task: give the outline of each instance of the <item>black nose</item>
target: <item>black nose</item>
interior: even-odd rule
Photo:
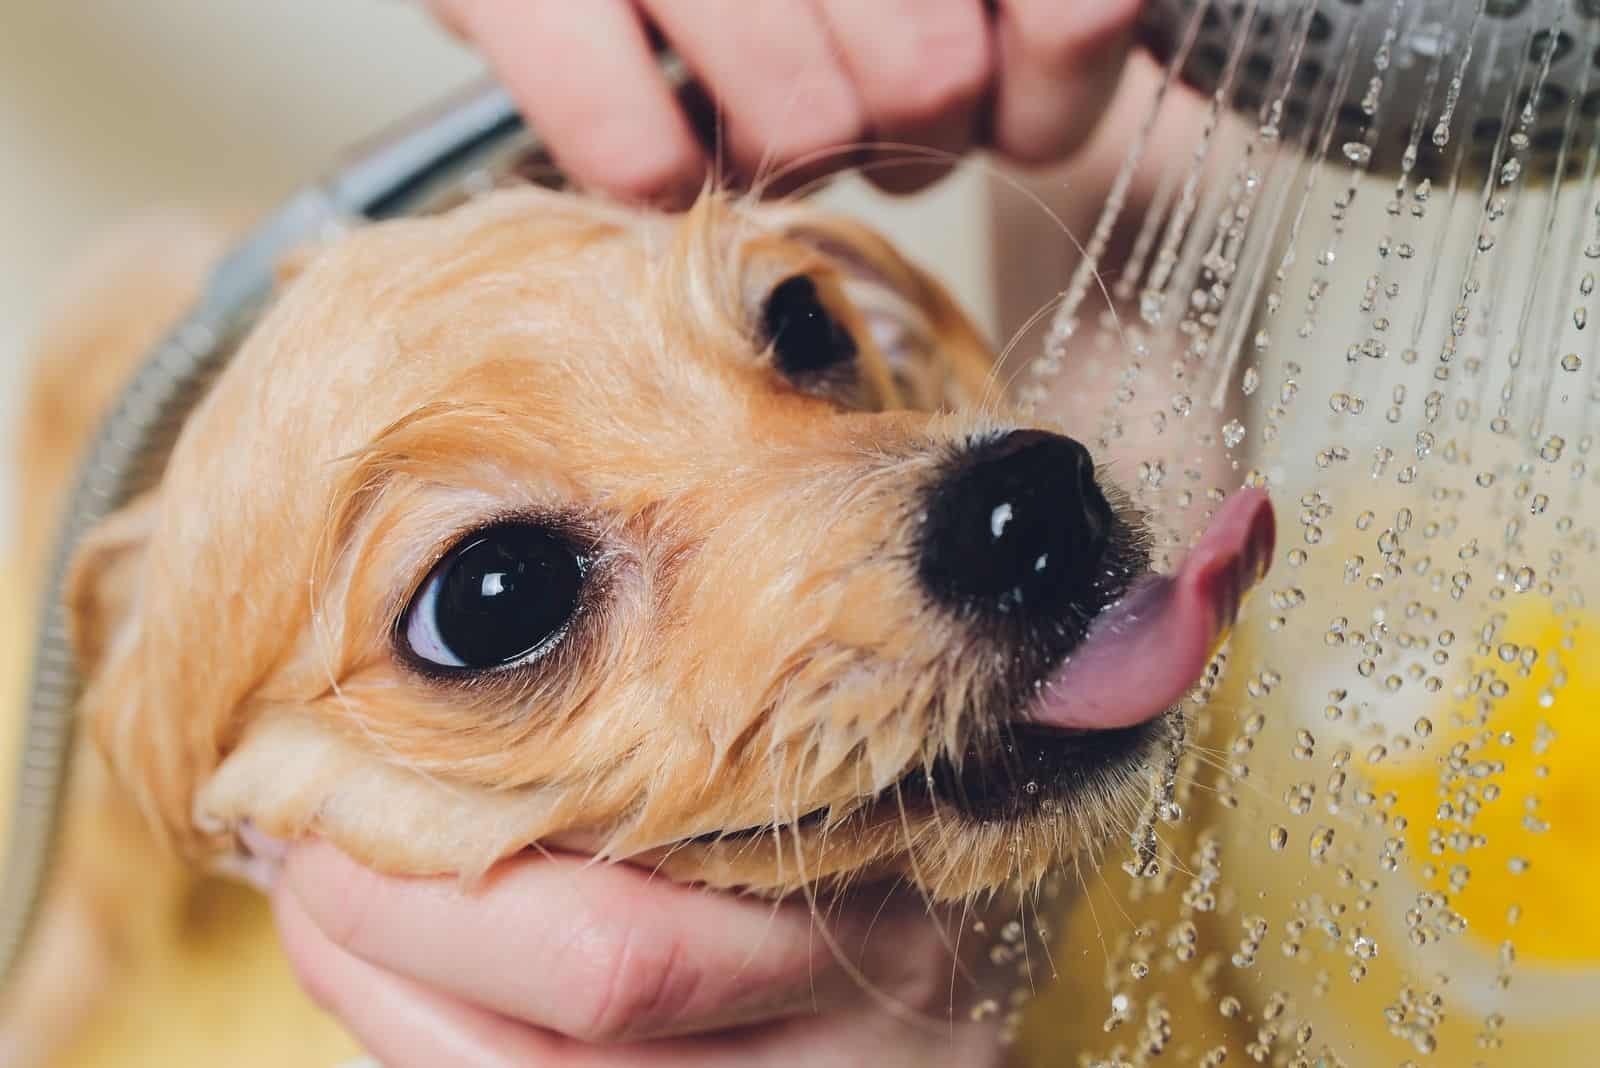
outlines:
[[[1073,599],[1091,588],[1116,518],[1094,478],[1093,463],[1086,448],[1068,437],[1024,429],[984,444],[961,456],[948,473],[931,486],[919,555],[922,582],[935,597],[980,611],[1042,620],[1070,614]]]

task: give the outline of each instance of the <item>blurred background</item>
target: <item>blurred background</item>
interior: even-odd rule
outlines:
[[[421,5],[380,0],[290,0],[266,5],[233,0],[151,0],[139,3],[19,3],[4,3],[5,30],[0,40],[0,194],[6,209],[0,252],[0,421],[15,427],[26,348],[65,268],[109,226],[157,206],[177,204],[235,215],[259,212],[322,168],[340,147],[481,73],[478,59],[434,27]],[[0,526],[10,538],[16,503],[9,464],[6,468]]]

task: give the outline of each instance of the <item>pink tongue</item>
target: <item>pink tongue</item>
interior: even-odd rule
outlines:
[[[1249,488],[1235,493],[1222,508],[1175,575],[1145,579],[1117,604],[1097,618],[1084,642],[1044,685],[1026,718],[1039,725],[1066,729],[1108,729],[1128,727],[1149,720],[1176,705],[1196,682],[1237,615],[1244,593],[1264,576],[1273,553],[1275,525],[1271,503],[1263,490]]]

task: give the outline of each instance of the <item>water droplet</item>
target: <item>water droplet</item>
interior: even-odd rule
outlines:
[[[1349,161],[1358,166],[1364,166],[1370,162],[1372,154],[1371,148],[1362,142],[1353,141],[1344,143],[1342,150],[1344,155]]]
[[[1581,356],[1576,353],[1568,353],[1560,360],[1560,365],[1563,370],[1570,372],[1577,372],[1582,368],[1583,364]]]
[[[1288,840],[1288,832],[1286,828],[1280,825],[1275,825],[1270,828],[1268,835],[1268,844],[1273,851],[1280,851],[1285,848]]]
[[[1224,425],[1221,432],[1224,444],[1230,449],[1237,446],[1244,440],[1246,433],[1244,425],[1235,418]]]
[[[1162,304],[1159,294],[1147,290],[1141,294],[1139,304],[1141,318],[1147,323],[1154,325],[1159,325],[1161,320]]]

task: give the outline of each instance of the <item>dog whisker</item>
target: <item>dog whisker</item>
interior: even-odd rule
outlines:
[[[889,141],[865,140],[809,154],[798,161],[799,165],[786,168],[786,174],[802,169],[824,166],[834,160],[865,152],[875,153],[874,158],[853,162],[847,167],[834,169],[799,185],[785,195],[786,199],[803,199],[824,187],[840,173],[864,175],[914,166],[938,165],[953,169],[970,161],[973,157],[964,157],[936,148]]]
[[[1099,919],[1092,892],[1083,874],[1083,857],[1075,856],[1071,862],[1072,872],[1078,883],[1080,899],[1084,902],[1088,910],[1095,933],[1096,940],[1102,952],[1102,968],[1108,965],[1112,958],[1110,950],[1106,942],[1104,928]]]
[[[907,856],[912,872],[912,884],[928,913],[932,914],[938,907],[927,887],[929,883],[918,858],[919,849],[905,807],[901,784],[897,781],[893,787],[895,805],[906,847]],[[942,926],[935,922],[941,943],[959,963],[958,949]]]

